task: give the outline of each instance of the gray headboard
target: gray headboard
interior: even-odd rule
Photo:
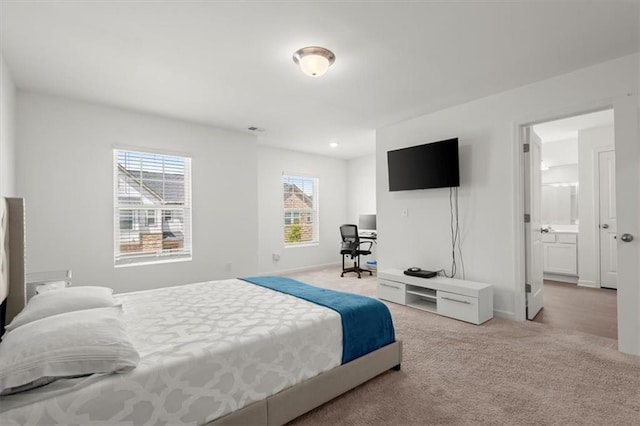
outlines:
[[[2,302],[0,314],[0,335],[4,329],[4,325],[9,323],[24,307],[26,303],[25,270],[25,231],[24,198],[6,198],[2,197],[0,201],[0,239],[2,243],[0,249],[0,301]]]

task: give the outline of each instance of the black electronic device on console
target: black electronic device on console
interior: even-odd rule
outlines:
[[[431,278],[437,276],[437,272],[432,271],[424,270],[418,267],[410,267],[404,271],[405,276],[406,275],[424,278]]]

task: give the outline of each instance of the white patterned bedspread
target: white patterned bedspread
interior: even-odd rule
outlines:
[[[153,424],[202,424],[274,394],[286,388],[340,365],[342,353],[342,328],[340,314],[322,306],[235,279],[230,279],[117,295],[123,305],[130,336],[141,357],[139,366],[128,373],[58,381],[43,388],[1,399],[0,424]]]

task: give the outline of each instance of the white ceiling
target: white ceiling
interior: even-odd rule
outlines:
[[[257,135],[261,144],[350,159],[374,152],[375,128],[638,51],[638,3],[634,1],[432,1],[330,2],[308,1],[289,2],[137,1],[0,1],[0,49],[19,89],[60,95],[243,131],[251,125],[266,129]],[[322,45],[336,53],[336,62],[323,78],[313,79],[304,75],[292,62],[292,52],[306,45]],[[341,145],[333,150],[327,144],[335,140]]]

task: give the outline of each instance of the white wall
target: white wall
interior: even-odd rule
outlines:
[[[379,129],[377,133],[377,186],[379,239],[378,250],[379,269],[407,267],[414,264],[429,269],[449,268],[451,247],[449,231],[449,189],[437,189],[389,193],[387,186],[386,151],[393,149],[454,137],[460,138],[460,218],[466,279],[494,284],[494,307],[497,315],[523,320],[524,310],[523,271],[523,233],[519,213],[522,209],[521,158],[517,135],[518,125],[544,121],[602,107],[604,103],[613,104],[615,113],[624,113],[629,109],[627,101],[637,94],[637,55],[632,55],[587,68]],[[630,119],[624,119],[617,140],[628,147],[637,144],[637,130],[630,128]],[[404,218],[401,213],[407,209],[409,214]],[[616,114],[616,131],[618,131],[618,119]]]
[[[260,146],[258,150],[258,181],[259,225],[258,245],[259,269],[260,273],[277,273],[303,269],[340,262],[339,247],[340,236],[338,227],[344,223],[347,213],[347,162],[343,160]],[[285,247],[283,240],[283,210],[282,177],[283,173],[319,178],[319,244]],[[272,253],[279,253],[280,261],[272,261]]]
[[[15,181],[15,104],[16,90],[10,73],[4,61],[4,58],[0,54],[0,196],[16,196]]]
[[[542,183],[568,183],[579,182],[578,163],[574,164],[568,164],[554,167],[550,167],[548,170],[542,171],[541,175],[542,179]],[[577,154],[576,155],[576,161],[578,161]],[[544,151],[544,144],[543,149]]]
[[[542,150],[541,154],[542,160],[547,166],[551,167],[569,164],[577,163],[578,159],[578,145],[577,138],[572,138],[570,139],[566,139],[548,142],[544,142],[542,145]]]
[[[376,214],[376,157],[374,153],[370,155],[349,160],[347,167],[347,183],[348,187],[347,196],[347,214],[346,223],[358,224],[359,215],[364,214]]]
[[[599,249],[597,245],[598,224],[596,220],[596,210],[598,206],[598,201],[595,197],[594,188],[597,176],[596,162],[598,157],[598,150],[606,148],[615,149],[614,126],[607,126],[582,130],[578,132],[579,176],[580,185],[578,202],[579,220],[578,255],[578,265],[579,285],[594,287],[599,287],[599,279],[596,275],[596,266],[599,261]]]
[[[27,272],[63,269],[72,269],[75,284],[92,284],[109,286],[120,292],[228,277],[255,274],[258,270],[256,236],[258,232],[257,203],[257,143],[253,136],[170,119],[61,98],[18,92],[17,106],[17,192],[26,198],[27,236]],[[113,267],[113,160],[112,151],[113,147],[121,147],[184,154],[192,157],[193,233],[193,261],[119,268]],[[232,272],[225,272],[225,262],[233,262]]]

